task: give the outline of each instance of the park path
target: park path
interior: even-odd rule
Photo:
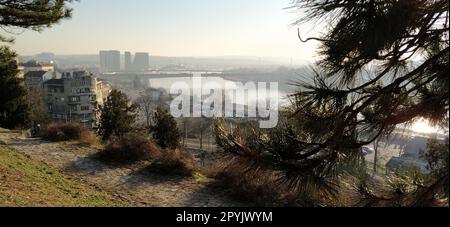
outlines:
[[[26,156],[44,163],[59,170],[69,177],[79,181],[101,191],[105,192],[129,202],[135,206],[158,207],[241,207],[246,205],[234,201],[227,197],[223,192],[216,188],[210,186],[210,180],[206,179],[184,178],[180,178],[176,179],[149,173],[143,170],[143,166],[124,167],[110,166],[103,163],[91,157],[99,151],[95,148],[83,146],[76,143],[70,142],[53,143],[35,139],[26,138],[22,135],[16,132],[6,131],[0,131],[0,143],[14,149],[18,152]]]

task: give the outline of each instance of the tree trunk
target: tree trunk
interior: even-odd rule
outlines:
[[[378,161],[378,154],[379,142],[381,141],[377,140],[374,143],[374,162],[373,171],[374,175],[377,173],[378,169],[377,165]]]
[[[187,129],[186,122],[184,122],[183,126],[184,124],[184,134],[182,144],[183,142],[183,147],[185,147],[185,142],[187,138]]]
[[[203,132],[201,132],[200,135],[200,150],[203,150]]]

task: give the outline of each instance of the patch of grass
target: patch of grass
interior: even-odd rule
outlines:
[[[97,137],[94,132],[85,126],[79,124],[73,123],[54,123],[49,125],[40,133],[42,138],[45,140],[56,142],[63,141],[77,141],[83,144],[90,145],[98,145],[99,141]]]
[[[113,197],[105,193],[99,192],[73,180],[67,178],[56,170],[42,163],[30,159],[4,146],[0,146],[0,206],[45,206],[84,207],[99,207],[122,206],[127,206],[127,203],[119,199]]]

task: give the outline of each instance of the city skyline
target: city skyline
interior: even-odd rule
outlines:
[[[101,50],[99,52],[100,72],[116,72],[122,69],[126,71],[129,70],[141,71],[145,71],[149,69],[149,53],[143,52],[137,52],[133,54],[127,51],[123,52],[116,50]],[[123,61],[121,60],[123,55]]]
[[[187,2],[178,0],[164,1],[155,0],[151,1],[136,0],[131,3],[120,0],[103,0],[89,1],[85,0],[69,4],[74,8],[73,17],[51,28],[40,33],[27,30],[17,37],[14,47],[20,55],[25,56],[33,55],[43,52],[52,52],[58,55],[98,54],[98,50],[126,50],[132,52],[149,52],[151,56],[198,57],[246,56],[259,57],[289,58],[305,60],[310,60],[315,54],[316,43],[301,43],[297,36],[297,26],[290,26],[297,19],[298,15],[287,9],[291,0],[250,0],[244,1],[234,0],[223,2],[196,0]],[[307,35],[308,28],[302,28]]]

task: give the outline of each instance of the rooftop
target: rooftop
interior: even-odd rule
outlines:
[[[64,80],[62,79],[51,79],[47,81],[43,84],[52,85],[64,85]]]
[[[49,72],[46,71],[30,71],[25,74],[26,79],[27,77],[36,78],[41,78],[47,73]]]

